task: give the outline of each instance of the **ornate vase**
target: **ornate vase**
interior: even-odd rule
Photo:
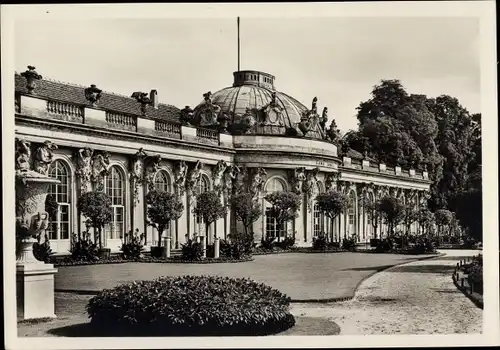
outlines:
[[[33,256],[33,243],[36,242],[36,236],[43,234],[45,230],[48,226],[49,216],[45,209],[45,201],[50,185],[60,183],[60,181],[34,171],[30,170],[23,172],[17,172],[16,177],[16,240],[18,244],[16,251],[16,256],[17,264],[36,263],[41,263]]]

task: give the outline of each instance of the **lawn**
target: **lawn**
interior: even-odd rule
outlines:
[[[195,275],[217,275],[231,277],[246,277],[269,285],[290,296],[293,301],[307,301],[330,300],[352,297],[358,284],[365,278],[375,272],[394,265],[408,262],[425,256],[357,253],[342,252],[338,253],[312,254],[292,253],[273,255],[256,256],[254,261],[239,263],[217,264],[192,264],[130,263],[67,267],[59,267],[55,280],[55,287],[56,291],[95,293],[105,288],[110,288],[119,284],[135,280],[145,280],[152,279],[162,276],[176,276],[188,274]]]

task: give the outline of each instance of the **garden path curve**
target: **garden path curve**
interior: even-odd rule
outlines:
[[[394,267],[376,274],[365,280],[359,287],[353,300],[343,302],[322,304],[311,304],[297,303],[293,305],[292,312],[296,316],[319,317],[331,319],[341,327],[341,334],[355,335],[382,334],[443,334],[466,333],[480,333],[482,329],[483,311],[478,308],[454,286],[451,274],[458,260],[463,256],[477,255],[478,251],[448,252],[446,256],[428,260],[416,261]]]

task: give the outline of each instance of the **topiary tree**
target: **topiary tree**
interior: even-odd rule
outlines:
[[[453,215],[449,210],[445,209],[439,209],[435,211],[435,220],[436,224],[438,227],[438,239],[441,238],[442,240],[443,236],[443,231],[444,227],[449,225],[452,221],[453,217]]]
[[[94,236],[97,232],[98,238],[99,248],[102,249],[102,229],[104,226],[112,221],[113,211],[111,205],[111,198],[105,193],[97,191],[91,191],[85,193],[79,197],[77,204],[78,209],[88,220],[89,226],[94,227]]]
[[[347,196],[344,194],[335,190],[330,191],[318,194],[316,198],[316,202],[318,206],[319,211],[325,215],[330,218],[331,228],[331,233],[333,236],[334,219],[348,208],[348,203]]]
[[[385,220],[389,227],[389,237],[394,236],[394,228],[403,220],[404,216],[404,206],[398,199],[391,196],[386,196],[381,198],[378,204],[379,211]]]
[[[158,231],[158,248],[161,248],[161,237],[171,221],[179,218],[182,214],[184,207],[182,203],[177,196],[171,193],[164,191],[152,190],[146,195],[147,211],[147,216],[151,226],[155,227]]]
[[[268,211],[268,215],[274,218],[278,224],[279,230],[281,230],[285,223],[297,217],[297,213],[300,208],[301,203],[301,199],[299,195],[293,192],[285,191],[283,192],[276,192],[266,195],[265,198],[272,206]],[[280,240],[280,232],[278,234],[278,243]]]
[[[227,207],[220,202],[219,194],[215,191],[209,191],[198,194],[196,200],[196,207],[193,209],[193,213],[199,217],[201,217],[205,223],[205,235],[206,243],[208,246],[208,234],[210,225],[217,220],[224,217],[227,212]]]
[[[242,222],[244,227],[245,235],[249,235],[249,228],[262,214],[261,207],[259,203],[254,200],[253,196],[249,193],[239,193],[231,197],[230,202],[234,213],[237,219]]]

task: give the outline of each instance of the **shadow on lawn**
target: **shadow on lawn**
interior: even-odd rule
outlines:
[[[395,265],[383,265],[381,266],[374,266],[360,267],[348,268],[340,270],[341,271],[379,271],[387,269]]]
[[[452,272],[456,267],[452,265],[404,265],[402,266],[398,266],[387,271],[391,272],[401,273],[403,272],[414,273],[429,273],[444,274],[448,274]]]

